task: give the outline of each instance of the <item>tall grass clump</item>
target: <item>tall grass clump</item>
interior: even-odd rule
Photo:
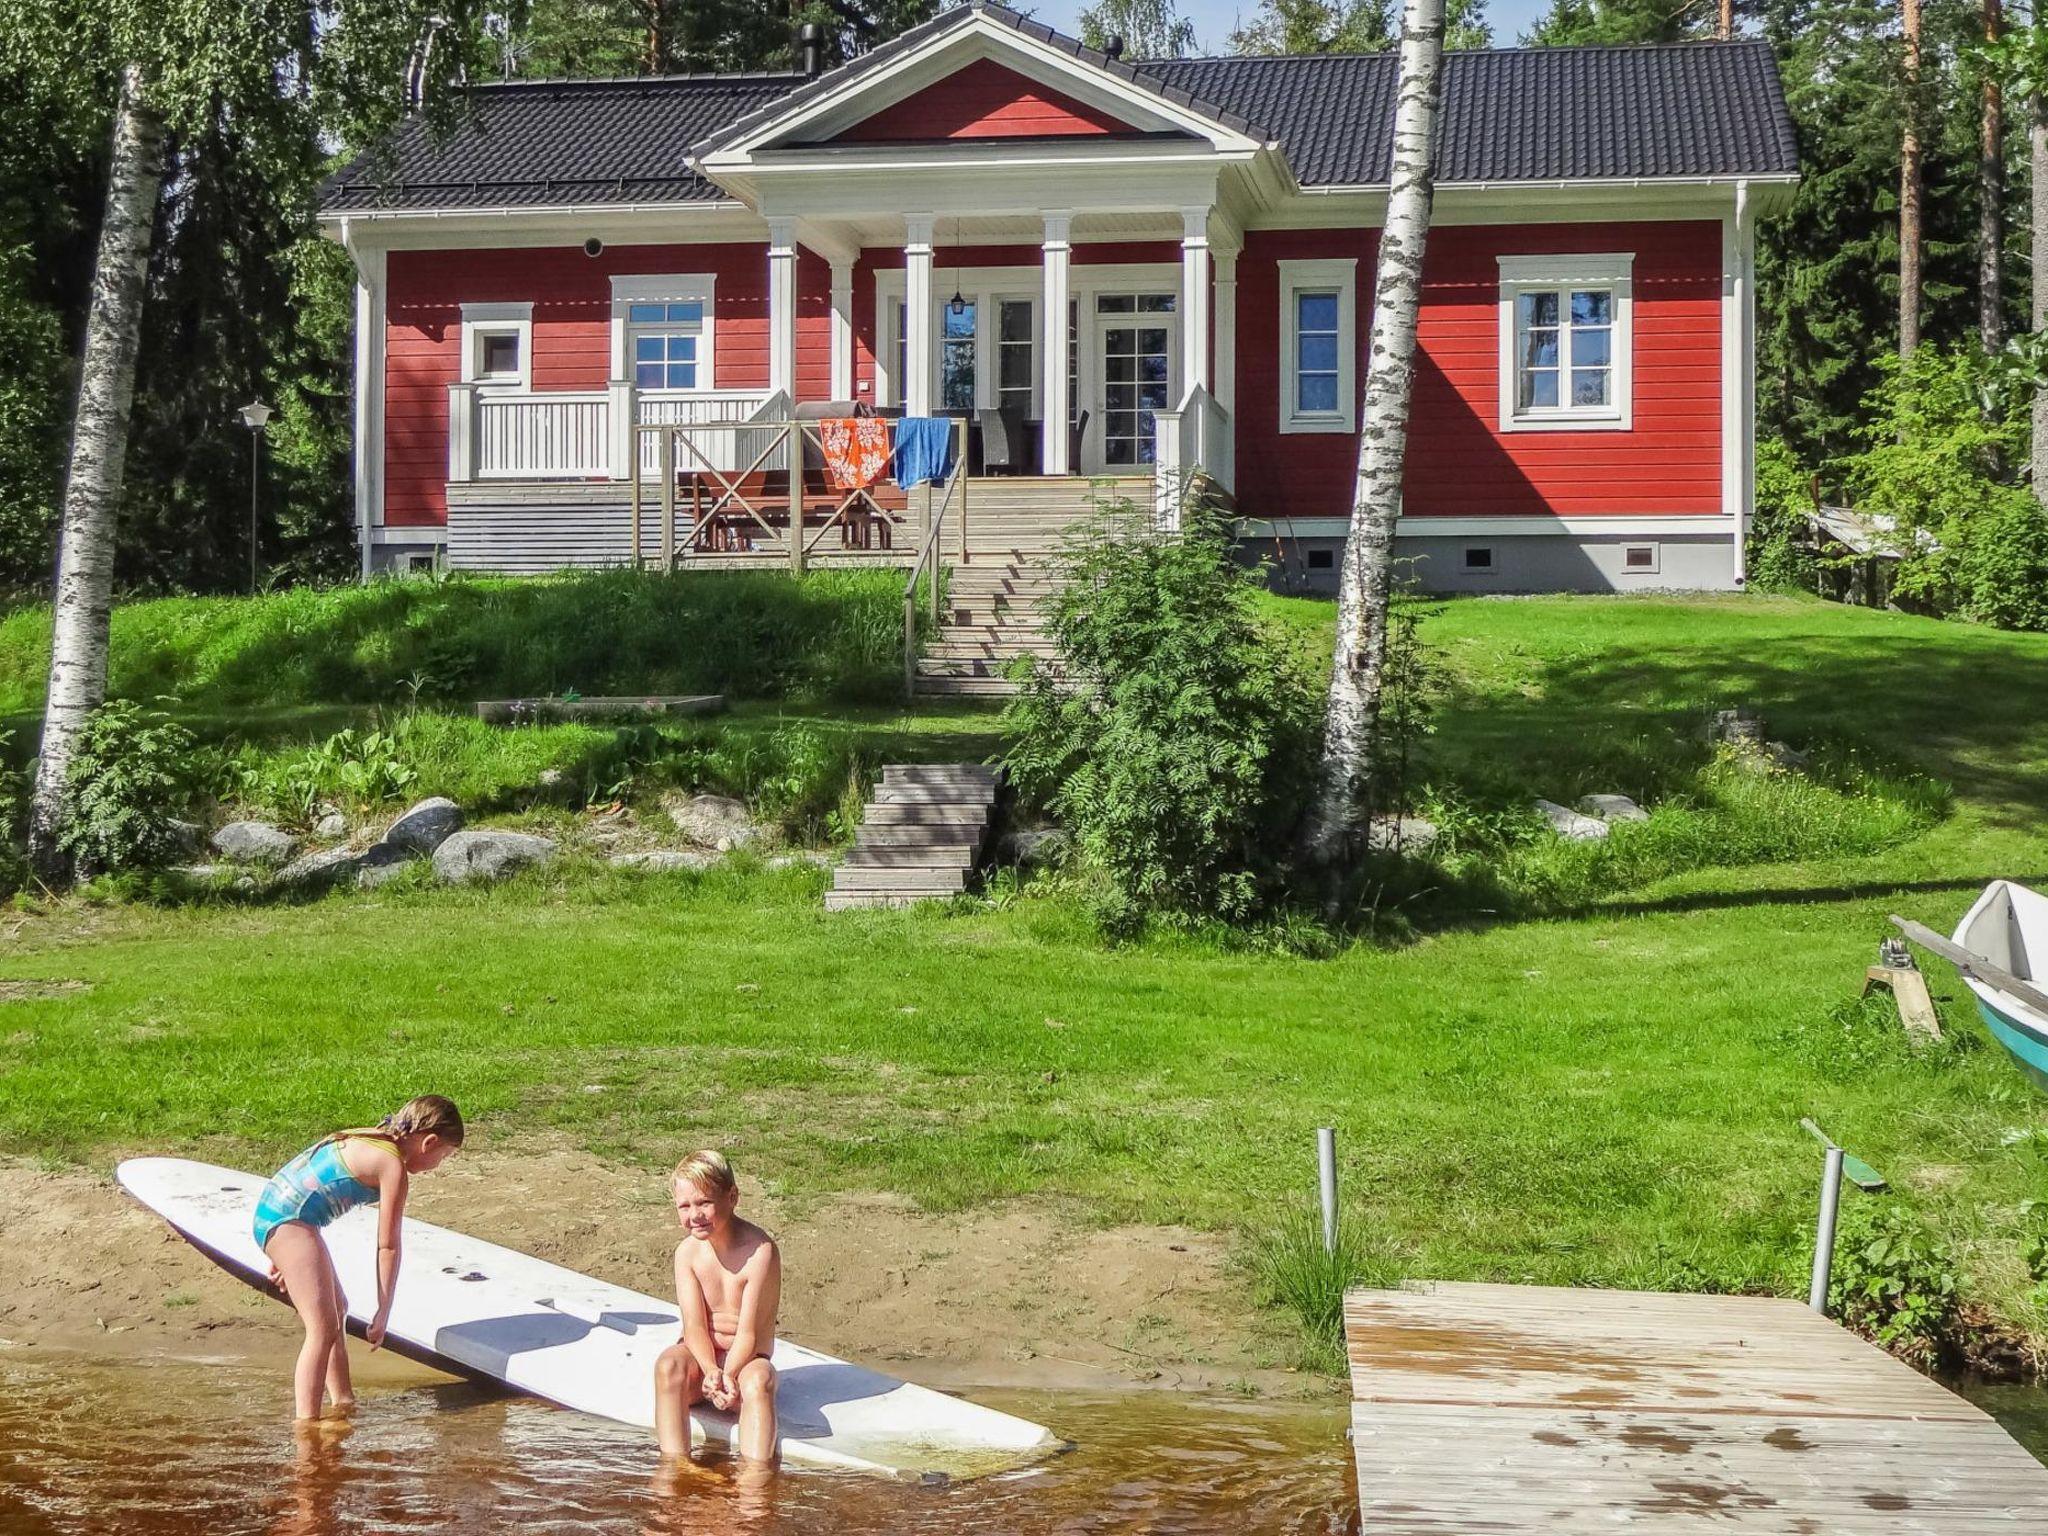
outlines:
[[[1299,1365],[1327,1375],[1342,1375],[1346,1368],[1343,1311],[1345,1291],[1358,1286],[1389,1288],[1401,1279],[1394,1254],[1365,1240],[1353,1225],[1340,1222],[1334,1251],[1325,1247],[1319,1217],[1297,1212],[1264,1237],[1250,1250],[1249,1261],[1259,1301],[1291,1314],[1299,1328]]]
[[[116,606],[111,629],[110,689],[120,697],[174,696],[187,707],[209,708],[551,695],[720,692],[739,698],[882,702],[898,696],[901,671],[901,575],[884,571],[816,571],[798,580],[775,572],[650,573],[620,569],[538,578],[405,578],[337,588],[301,588],[251,597],[171,598]],[[43,703],[50,629],[48,609],[19,609],[0,622],[0,714],[35,712]]]

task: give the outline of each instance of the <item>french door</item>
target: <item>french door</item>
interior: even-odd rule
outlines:
[[[1176,295],[1158,292],[1106,292],[1096,295],[1095,308],[1099,378],[1097,402],[1100,422],[1099,443],[1102,469],[1109,472],[1142,470],[1156,462],[1156,413],[1172,409],[1171,393],[1175,371]]]

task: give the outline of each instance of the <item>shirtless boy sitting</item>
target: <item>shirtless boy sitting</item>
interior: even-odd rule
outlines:
[[[662,1454],[683,1457],[690,1449],[689,1405],[699,1401],[738,1415],[737,1451],[743,1459],[771,1462],[777,1453],[776,1373],[771,1361],[780,1288],[780,1253],[764,1230],[735,1216],[738,1193],[735,1175],[723,1154],[709,1150],[693,1153],[678,1165],[673,1176],[674,1204],[685,1235],[675,1251],[675,1275],[682,1330],[681,1341],[664,1351],[655,1362],[656,1432]]]

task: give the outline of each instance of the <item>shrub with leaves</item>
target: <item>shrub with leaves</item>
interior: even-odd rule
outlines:
[[[2028,392],[1967,344],[1952,349],[1924,346],[1908,361],[1882,358],[1882,380],[1866,399],[1865,450],[1840,464],[1847,490],[1859,512],[1890,520],[1901,559],[1893,591],[1898,599],[2013,629],[2048,627],[2048,519],[2030,491],[2013,482],[2027,456]]]
[[[1177,533],[1155,532],[1127,501],[1107,504],[1075,533],[1060,561],[1061,586],[1048,611],[1057,664],[1029,662],[1006,720],[1017,743],[1008,758],[1019,784],[1072,829],[1077,849],[1108,885],[1097,914],[1112,933],[1130,932],[1150,914],[1244,919],[1266,899],[1311,767],[1316,713],[1315,687],[1292,650],[1261,626],[1253,610],[1254,574],[1233,562],[1225,523],[1217,508],[1191,497]]]
[[[1895,1204],[1857,1201],[1845,1206],[1839,1227],[1828,1296],[1829,1310],[1845,1324],[1869,1336],[1895,1354],[1921,1365],[1931,1365],[1945,1349],[1960,1311],[1956,1267],[1950,1247],[1911,1212]]]
[[[154,868],[170,862],[181,849],[174,821],[189,802],[196,768],[196,743],[190,733],[167,717],[131,701],[111,701],[94,712],[80,738],[68,772],[70,815],[59,842],[83,874]]]
[[[1755,483],[1755,511],[1748,537],[1747,560],[1750,587],[1761,592],[1810,593],[1815,589],[1815,563],[1804,538],[1805,520],[1812,503],[1809,475],[1782,441],[1767,440],[1757,444]]]

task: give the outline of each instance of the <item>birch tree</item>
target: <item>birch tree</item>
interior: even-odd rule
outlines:
[[[134,384],[168,132],[199,137],[208,123],[243,108],[263,112],[285,101],[355,141],[388,121],[402,95],[403,63],[427,16],[421,0],[308,0],[257,7],[240,0],[0,0],[0,56],[18,79],[68,79],[88,91],[102,77],[115,81],[108,182],[82,354],[60,528],[48,692],[30,816],[29,860],[41,879],[58,884],[70,874],[59,841],[67,817],[71,765],[79,735],[106,695],[114,552]],[[436,9],[467,24],[457,34],[481,43],[480,14],[469,6],[443,4]]]
[[[2007,27],[1999,39],[1985,44],[1982,55],[1987,72],[1998,78],[2006,95],[2026,102],[2031,189],[2029,226],[2031,335],[2008,342],[2004,353],[2032,387],[2030,458],[2032,488],[2036,499],[2048,508],[2048,368],[2042,352],[2048,347],[2048,25],[2038,11],[2022,25]]]
[[[1327,868],[1345,857],[1360,822],[1375,761],[1375,741],[1385,669],[1396,522],[1399,515],[1425,250],[1432,212],[1444,25],[1444,0],[1405,0],[1389,198],[1378,254],[1353,508],[1340,578],[1337,631],[1318,787],[1300,838],[1304,859]]]
[[[47,701],[29,827],[29,859],[39,877],[53,884],[65,878],[67,861],[58,840],[64,824],[70,766],[78,738],[105,695],[116,507],[121,489],[155,207],[163,169],[162,120],[147,98],[141,65],[124,67],[114,125],[107,194],[86,331],[63,507]]]

